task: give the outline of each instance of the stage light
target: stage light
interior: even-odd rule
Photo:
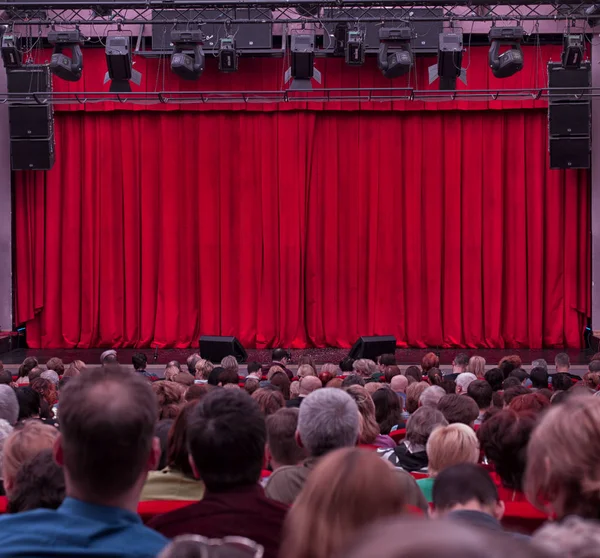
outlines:
[[[141,74],[132,68],[132,60],[129,41],[129,37],[120,35],[108,35],[106,41],[106,57],[108,70],[105,76],[105,83],[111,81],[110,92],[131,92],[130,80],[139,85],[141,82]]]
[[[345,50],[345,60],[348,65],[356,65],[358,66],[363,64],[365,60],[365,55],[364,34],[362,30],[355,30],[357,29],[348,31],[348,34]]]
[[[521,42],[524,36],[524,31],[521,26],[501,27],[493,26],[490,31],[489,38],[491,44],[489,52],[489,64],[494,76],[498,78],[504,78],[512,76],[523,68],[523,55],[521,47]],[[510,48],[500,55],[500,48],[507,45]]]
[[[345,56],[346,49],[346,45],[348,38],[348,27],[347,23],[337,23],[334,30],[334,44],[333,55],[337,57]]]
[[[6,69],[13,69],[21,67],[22,63],[22,51],[17,47],[18,40],[18,36],[12,34],[5,34],[2,36],[1,49],[2,58]]]
[[[584,50],[584,38],[583,34],[574,34],[566,33],[563,37],[563,50],[561,56],[561,60],[563,68],[568,69],[576,69],[580,67],[583,58]]]
[[[202,75],[205,65],[205,56],[202,47],[204,37],[202,31],[198,29],[192,30],[173,30],[171,33],[171,42],[173,43],[174,49],[171,59],[171,70],[183,79],[190,80],[196,80]]]
[[[83,66],[83,57],[81,47],[84,41],[82,35],[79,30],[63,31],[55,31],[53,30],[48,33],[48,40],[50,44],[55,45],[49,66],[51,72],[61,79],[68,81],[77,81],[81,78]],[[64,49],[71,49],[71,57],[64,53]]]
[[[413,55],[410,43],[412,38],[412,31],[410,27],[402,27],[390,28],[382,27],[379,31],[380,44],[378,55],[378,65],[384,76],[391,79],[397,77],[407,74],[413,66]]]
[[[238,70],[238,55],[236,51],[235,39],[231,36],[220,39],[219,43],[218,62],[219,70],[225,72],[234,72]]]
[[[463,44],[463,35],[461,30],[453,30],[449,33],[440,33],[439,38],[437,73],[440,80],[439,87],[440,90],[456,90],[456,79],[461,77],[462,68]]]
[[[312,89],[311,79],[313,78],[314,70],[315,34],[296,34],[291,36],[291,73],[292,83],[290,89],[295,90],[308,90]]]

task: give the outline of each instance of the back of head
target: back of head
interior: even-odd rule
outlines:
[[[260,373],[261,377],[262,375],[262,365],[259,363],[255,361],[248,363],[247,368],[247,373],[250,374]]]
[[[491,506],[497,503],[499,498],[497,489],[488,472],[482,467],[474,463],[462,463],[446,468],[436,478],[433,489],[433,501],[436,511],[443,512],[448,511],[460,504],[465,504],[474,500],[480,505]]]
[[[366,388],[359,386],[352,386],[345,391],[353,398],[356,403],[362,418],[360,426],[360,435],[359,442],[362,444],[373,444],[376,438],[380,433],[379,426],[375,418],[375,406],[371,397]]]
[[[354,359],[349,357],[347,357],[340,361],[340,370],[344,373],[348,372],[352,372],[353,370]]]
[[[454,364],[459,367],[465,370],[467,369],[469,362],[469,356],[465,353],[458,353],[454,358]]]
[[[443,380],[441,371],[439,369],[435,368],[431,368],[427,373],[427,378],[431,385],[435,385],[439,386],[441,385]]]
[[[191,457],[196,467],[197,472],[209,491],[218,492],[257,484],[263,464],[266,436],[265,420],[256,402],[242,390],[218,390],[211,391],[195,408],[189,420],[188,431],[188,446]]]
[[[427,374],[428,371],[433,368],[439,368],[440,361],[438,355],[432,352],[429,352],[423,356],[421,366],[423,374]]]
[[[299,410],[295,408],[283,408],[266,418],[266,427],[269,450],[274,461],[280,466],[287,465],[295,465],[307,456],[304,449],[299,447],[295,439],[295,435],[298,423]]]
[[[431,434],[427,442],[426,449],[429,462],[428,469],[430,476],[435,476],[449,467],[460,464],[468,463],[477,464],[480,455],[479,448],[479,443],[476,435],[472,428],[460,423],[457,423],[446,426],[442,426],[435,429]]]
[[[323,388],[312,393],[304,399],[299,411],[298,432],[303,445],[312,456],[321,456],[335,449],[356,445],[359,435],[360,419],[357,405],[350,395],[341,390],[333,388]]]
[[[118,363],[117,358],[117,354],[115,350],[112,349],[105,351],[101,354],[100,358],[100,362],[102,366],[110,365],[114,365]]]
[[[237,359],[233,356],[227,356],[222,359],[221,363],[221,367],[229,371],[235,372],[236,376],[239,374],[239,365]]]
[[[43,373],[39,376],[43,379],[47,380],[51,382],[56,386],[57,386],[59,381],[59,377],[57,372],[52,370],[49,370],[42,372]],[[30,380],[31,382],[31,377]]]
[[[297,374],[296,374],[299,379],[303,378],[307,376],[316,376],[316,372],[312,366],[308,364],[303,364],[298,367]]]
[[[173,381],[176,376],[181,373],[181,371],[178,367],[174,366],[168,366],[165,368],[164,379],[167,381]]]
[[[516,387],[521,385],[521,381],[517,378],[513,376],[510,376],[504,380],[502,384],[502,389],[504,390],[508,389],[512,387]],[[516,371],[514,371],[510,373],[512,374]]]
[[[65,372],[65,367],[63,362],[60,358],[54,357],[47,361],[46,366],[47,370],[51,370],[56,372],[59,377]]]
[[[378,357],[377,362],[377,363],[383,367],[394,366],[396,365],[396,359],[395,354],[387,353],[389,354],[383,354]]]
[[[557,371],[568,371],[570,367],[570,359],[567,353],[558,353],[555,358],[555,366]]]
[[[175,418],[179,411],[182,400],[182,393],[180,389],[180,385],[173,382],[163,381],[159,381],[151,384],[151,388],[155,395],[155,404],[158,410],[158,420]]]
[[[400,369],[397,365],[393,364],[395,365],[386,366],[384,370],[384,376],[385,382],[389,384],[393,378],[397,376],[401,376],[401,371]]]
[[[173,382],[180,384],[184,386],[189,387],[194,385],[194,376],[187,372],[180,372],[173,378]]]
[[[543,507],[547,500],[552,511],[561,519],[569,514],[591,519],[600,519],[600,472],[598,465],[600,458],[600,447],[597,442],[600,438],[600,398],[591,396],[573,396],[568,398],[560,405],[554,406],[543,416],[539,425],[533,432],[527,450],[526,493],[531,502]]]
[[[513,377],[517,379],[520,383],[522,383],[529,378],[529,374],[523,369],[522,368],[519,368],[515,369],[510,373],[509,378]]]
[[[479,379],[483,379],[485,374],[485,370],[486,362],[484,358],[480,356],[473,356],[469,359],[469,363],[466,371],[473,373]]]
[[[460,393],[466,393],[469,386],[472,382],[477,380],[475,374],[469,372],[465,372],[457,375],[456,381],[457,391]]]
[[[541,367],[535,367],[530,372],[530,379],[532,383],[532,387],[537,389],[548,388],[548,374],[547,370]]]
[[[8,503],[8,513],[18,513],[41,508],[50,509],[57,509],[65,498],[65,482],[63,469],[54,461],[52,449],[44,449],[23,464],[16,475]]]
[[[263,388],[260,388],[253,392],[251,398],[255,400],[261,412],[264,416],[269,416],[285,406],[285,398],[279,389],[272,387],[267,387]]]
[[[37,358],[33,357],[27,357],[23,362],[19,368],[18,373],[19,377],[26,377],[32,369],[38,366],[38,362]]]
[[[352,374],[347,376],[343,379],[341,387],[343,388],[347,388],[353,385],[357,385],[362,386],[366,385],[364,380],[360,375],[356,374]]]
[[[402,375],[398,375],[391,378],[390,387],[395,393],[401,392],[405,393],[408,386],[408,378]]]
[[[244,383],[244,388],[246,392],[250,395],[251,395],[256,391],[258,390],[260,386],[260,382],[257,378],[253,377],[247,377]],[[208,386],[208,384],[204,384],[202,385]]]
[[[306,376],[300,380],[299,385],[299,391],[300,395],[306,396],[314,391],[323,387],[321,381],[318,377],[314,376]]]
[[[552,376],[552,386],[554,390],[561,391],[566,391],[570,389],[573,385],[571,379],[567,373],[557,373]]]
[[[8,385],[12,383],[12,376],[11,372],[7,369],[2,368],[1,370],[0,368],[0,385]]]
[[[405,376],[409,378],[413,378],[416,382],[421,382],[423,378],[423,375],[421,371],[418,366],[412,365],[406,368],[405,372]]]
[[[486,380],[477,380],[469,384],[467,391],[468,396],[474,400],[480,410],[487,410],[491,406],[493,393],[491,386]]]
[[[42,397],[30,387],[19,387],[14,391],[18,401],[19,411],[18,419],[19,421],[34,417],[38,417],[41,412]]]
[[[375,418],[379,426],[380,433],[386,435],[390,433],[391,429],[401,423],[402,419],[402,403],[400,398],[391,388],[385,388],[376,391],[372,397],[375,408]]]
[[[0,419],[6,420],[11,425],[15,425],[18,419],[19,413],[19,404],[14,389],[7,385],[3,384],[0,387]]]
[[[531,369],[538,367],[540,367],[548,371],[548,365],[546,360],[544,359],[537,359],[533,360],[531,365]]]
[[[355,372],[359,375],[363,377],[369,377],[377,371],[377,367],[374,361],[367,359],[362,358],[357,360],[353,364],[353,368]]]
[[[596,373],[600,372],[600,360],[593,360],[589,363],[588,368],[589,372],[593,372]]]
[[[406,431],[406,441],[414,445],[418,445],[425,446],[432,432],[439,426],[447,426],[448,423],[443,414],[438,410],[433,407],[420,407],[408,419]]]
[[[456,394],[449,394],[441,398],[437,407],[448,421],[450,424],[457,423],[461,423],[467,425],[472,425],[479,415],[479,409],[476,403],[470,397]]]
[[[490,385],[493,391],[498,391],[502,389],[502,384],[504,377],[502,370],[498,368],[494,368],[489,370],[485,374],[485,379]]]
[[[189,460],[189,455],[187,445],[188,428],[192,412],[199,403],[199,401],[192,401],[184,404],[169,431],[167,442],[167,464],[170,469],[180,472],[192,479],[193,474]]]
[[[559,522],[548,522],[533,534],[532,545],[549,555],[567,556],[571,558],[598,558],[600,554],[600,531],[598,522],[587,520],[574,516],[570,516]]]
[[[331,453],[319,462],[289,513],[285,523],[282,547],[286,549],[285,556],[289,558],[328,558],[336,555],[343,546],[350,534],[376,520],[401,514],[404,510],[405,498],[394,470],[374,452],[357,448],[346,448]]]
[[[541,412],[545,409],[550,406],[550,401],[542,395],[537,392],[533,392],[517,396],[510,401],[509,408],[519,413],[528,412],[532,412],[537,414]]]
[[[516,398],[522,395],[527,395],[531,394],[531,391],[523,385],[518,385],[504,390],[503,397],[505,406],[509,406],[512,401]]]
[[[506,379],[513,370],[521,367],[522,363],[521,358],[517,355],[507,355],[500,360],[499,365],[500,370],[502,370],[504,379]]]
[[[140,375],[113,368],[105,368],[88,372],[70,380],[61,393],[59,422],[61,431],[61,442],[64,466],[67,475],[80,492],[93,498],[115,498],[132,489],[145,471],[150,454],[157,415],[156,398],[148,382]]]
[[[208,380],[209,377],[215,366],[210,361],[203,359],[199,359],[195,361],[194,374],[196,379],[201,380]]]
[[[285,359],[289,358],[289,355],[287,350],[282,348],[277,348],[272,351],[272,361],[277,362],[281,362]]]
[[[41,377],[44,372],[47,372],[38,366],[36,366],[30,371],[28,376],[29,380],[30,383],[37,378]]]
[[[414,413],[417,409],[419,405],[419,401],[422,394],[425,390],[431,387],[427,382],[416,382],[408,386],[406,392],[407,396],[406,401],[406,409],[408,413]]]
[[[132,364],[135,370],[142,370],[146,368],[147,364],[147,357],[144,353],[138,352],[139,353],[135,353],[132,357]]]
[[[431,386],[424,390],[419,399],[419,404],[422,406],[426,406],[437,407],[439,402],[446,394],[445,390],[439,386],[435,385]]]
[[[271,385],[275,387],[280,390],[286,400],[290,400],[290,387],[291,383],[289,378],[285,372],[276,372],[271,376],[270,381]]]
[[[188,369],[188,373],[195,374],[196,364],[200,359],[201,361],[201,356],[197,353],[193,353],[187,358],[186,363]]]
[[[340,375],[341,371],[340,366],[332,363],[326,363],[321,366],[321,372],[330,373],[332,377],[336,377],[336,376]],[[316,369],[314,365],[312,367],[316,375]]]

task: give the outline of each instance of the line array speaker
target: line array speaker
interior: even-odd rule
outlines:
[[[11,167],[15,170],[48,170],[52,168],[55,158],[54,129],[54,119],[53,108],[51,104],[23,104],[27,101],[34,101],[34,93],[47,93],[52,91],[52,82],[48,66],[42,65],[35,65],[16,70],[12,70],[7,73],[7,87],[9,93],[19,95],[19,99],[9,105],[9,125],[11,144]]]
[[[566,69],[559,63],[548,63],[548,76],[549,98],[548,118],[550,167],[554,169],[567,169],[590,168],[591,160],[591,104],[589,99],[573,100],[573,93],[586,93],[591,84],[591,67],[589,63],[582,64],[580,68]]]

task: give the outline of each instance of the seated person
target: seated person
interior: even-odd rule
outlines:
[[[266,456],[267,463],[273,472],[284,466],[289,466],[296,465],[302,461],[307,457],[307,453],[305,449],[298,446],[295,436],[297,430],[299,411],[294,408],[283,408],[266,418],[267,437]]]

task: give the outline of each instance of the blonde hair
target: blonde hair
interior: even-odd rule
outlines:
[[[414,413],[418,409],[419,401],[421,394],[431,385],[426,382],[414,382],[416,383],[409,384],[406,390],[406,411],[410,414]]]
[[[553,511],[559,520],[568,515],[577,515],[584,518],[595,519],[600,518],[600,451],[600,399],[592,396],[572,396],[559,405],[551,407],[531,435],[527,450],[527,460],[524,485],[524,490],[531,503],[546,511]]]
[[[279,366],[275,365],[271,366],[268,372],[267,377],[268,381],[270,381],[273,375],[279,372],[286,374],[283,368]]]
[[[210,374],[214,368],[214,365],[209,361],[205,359],[199,359],[195,365],[195,378],[201,380],[208,380]]]
[[[24,423],[23,427],[15,430],[9,435],[4,444],[3,451],[3,477],[5,484],[12,484],[19,470],[24,463],[34,457],[43,450],[52,448],[55,440],[58,435],[58,430],[53,427],[36,420],[32,420]]]
[[[467,371],[473,373],[479,379],[484,379],[486,362],[484,358],[480,356],[472,356],[469,361]]]
[[[338,554],[350,534],[378,519],[397,515],[404,510],[405,498],[400,481],[392,467],[374,452],[358,448],[346,448],[331,452],[322,459],[309,477],[307,483],[289,512],[285,521],[281,548],[286,548],[285,558],[328,558]]]
[[[360,428],[359,443],[364,444],[373,444],[380,433],[380,429],[376,420],[375,405],[370,395],[365,388],[359,385],[353,385],[344,390],[353,398],[357,405],[360,413]]]
[[[297,374],[296,374],[299,379],[300,379],[306,376],[316,376],[316,373],[314,369],[311,365],[307,364],[303,364],[298,367]]]
[[[378,382],[370,382],[365,385],[365,389],[369,395],[373,395],[377,390],[385,388],[387,384],[385,384]]]
[[[300,392],[300,381],[296,380],[290,383],[290,398],[293,399],[298,397]]]
[[[164,379],[167,381],[174,381],[175,376],[177,376],[181,371],[178,367],[174,366],[167,366],[166,370],[165,371]]]
[[[237,360],[234,356],[227,356],[222,359],[221,364],[222,367],[227,370],[234,371],[239,374],[239,364]]]
[[[479,444],[477,437],[473,429],[466,425],[461,423],[455,423],[447,426],[442,426],[435,429],[431,434],[426,445],[426,450],[429,462],[428,468],[430,476],[435,476],[443,470],[451,466],[466,463],[470,463],[477,464],[480,455]]]

